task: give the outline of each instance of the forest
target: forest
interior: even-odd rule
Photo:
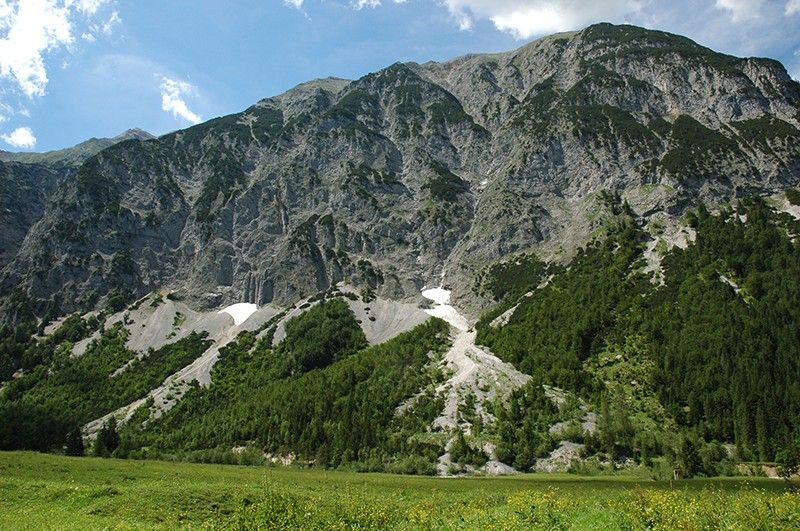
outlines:
[[[198,357],[209,345],[202,334],[192,333],[186,338],[151,352],[141,358],[125,347],[128,332],[120,322],[102,332],[89,346],[84,354],[78,357],[72,357],[72,343],[66,339],[51,354],[47,364],[39,364],[19,378],[7,384],[0,399],[0,449],[35,449],[44,451],[61,449],[71,431],[84,424],[144,396],[170,375]],[[52,343],[54,336],[49,337],[43,348]]]
[[[437,363],[450,341],[446,323],[434,319],[383,344],[369,347],[349,307],[339,298],[317,304],[287,324],[285,339],[272,349],[269,341],[260,340],[246,331],[223,350],[211,376],[215,384],[208,388],[194,387],[175,407],[143,429],[135,422],[121,432],[119,456],[148,457],[178,454],[182,458],[204,461],[230,460],[230,448],[249,445],[277,455],[296,454],[300,459],[313,460],[318,466],[338,466],[356,463],[370,469],[429,473],[439,449],[409,436],[424,431],[442,407],[431,391],[414,398],[400,415],[396,408],[423,388],[430,391],[443,375]]]
[[[696,232],[696,240],[683,249],[675,246],[663,259],[663,282],[645,272],[643,252],[647,234],[636,226],[634,216],[622,215],[608,237],[585,248],[567,267],[531,296],[514,300],[520,303],[507,325],[495,329],[487,317],[478,323],[478,341],[531,376],[538,383],[569,389],[600,413],[600,434],[586,439],[588,449],[645,462],[662,454],[689,461],[688,454],[715,454],[717,460],[772,462],[796,451],[800,437],[800,249],[798,245],[799,223],[787,214],[778,214],[762,199],[752,198],[712,215],[704,206],[691,213],[686,220]],[[719,451],[723,442],[736,446],[732,456]],[[705,460],[712,474],[714,457]],[[635,372],[638,380],[623,380]],[[688,468],[703,471],[696,462]]]

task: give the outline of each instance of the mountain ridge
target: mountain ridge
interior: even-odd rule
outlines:
[[[43,152],[12,152],[0,150],[0,160],[7,162],[17,162],[31,164],[38,164],[54,166],[78,166],[86,160],[104,149],[120,142],[133,139],[138,140],[146,140],[157,138],[140,128],[131,128],[113,137],[105,138],[92,137],[71,147]]]
[[[54,226],[76,226],[76,239],[91,242],[104,233],[113,237],[95,249],[96,262],[110,267],[109,257],[128,251],[135,259],[131,298],[165,285],[188,290],[187,296],[206,307],[239,300],[290,302],[344,280],[374,288],[390,297],[412,297],[443,270],[468,310],[485,306],[468,287],[479,270],[512,253],[530,251],[565,238],[565,230],[591,221],[572,218],[574,207],[586,212],[585,200],[599,189],[623,190],[646,211],[681,210],[683,205],[736,197],[737,188],[774,192],[796,183],[797,153],[788,140],[797,134],[799,87],[776,61],[725,57],[678,36],[633,27],[598,24],[576,33],[545,37],[508,53],[466,56],[446,63],[396,64],[351,82],[335,79],[313,81],[261,101],[246,110],[141,143],[119,145],[92,158],[64,186],[39,232],[33,231],[13,264],[4,271],[3,292],[21,284],[40,312],[60,284],[66,312],[77,305],[77,295],[93,291],[102,299],[112,290],[107,273],[73,276],[56,261],[54,282],[31,283],[39,241],[46,240],[63,255],[89,261],[91,244],[50,239]],[[135,228],[157,247],[126,249],[127,243],[112,236]],[[641,186],[661,185],[662,205],[641,193]],[[89,201],[93,216],[64,208]],[[724,97],[691,92],[693,86],[712,88]],[[406,252],[397,253],[396,242],[410,234]],[[755,136],[765,131],[780,134],[761,143]],[[258,219],[261,235],[245,227]],[[272,246],[274,258],[256,250]],[[690,153],[699,145],[708,156]],[[698,79],[674,76],[680,70]],[[739,131],[730,123],[750,126]]]

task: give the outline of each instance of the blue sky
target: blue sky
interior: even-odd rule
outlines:
[[[670,2],[650,0],[338,0],[0,0],[0,149],[45,151],[69,146],[91,137],[113,136],[133,126],[160,134],[218,116],[235,112],[311,78],[334,76],[353,79],[397,61],[445,60],[465,53],[510,50],[544,34],[580,28],[597,21],[627,22],[687,35],[700,43],[730,54],[766,56],[781,60],[796,79],[800,77],[800,0],[677,0]]]

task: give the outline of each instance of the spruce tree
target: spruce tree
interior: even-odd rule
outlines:
[[[74,429],[67,433],[65,441],[65,454],[71,456],[82,456],[86,453],[80,428],[77,425]]]

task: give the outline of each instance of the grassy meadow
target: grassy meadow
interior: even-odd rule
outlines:
[[[0,453],[0,529],[138,529],[161,528],[254,529],[645,529],[800,529],[800,495],[787,492],[782,482],[758,478],[747,480],[725,479],[681,481],[672,485],[629,477],[583,477],[568,475],[526,475],[502,478],[438,478],[296,469],[65,457],[32,453]]]

